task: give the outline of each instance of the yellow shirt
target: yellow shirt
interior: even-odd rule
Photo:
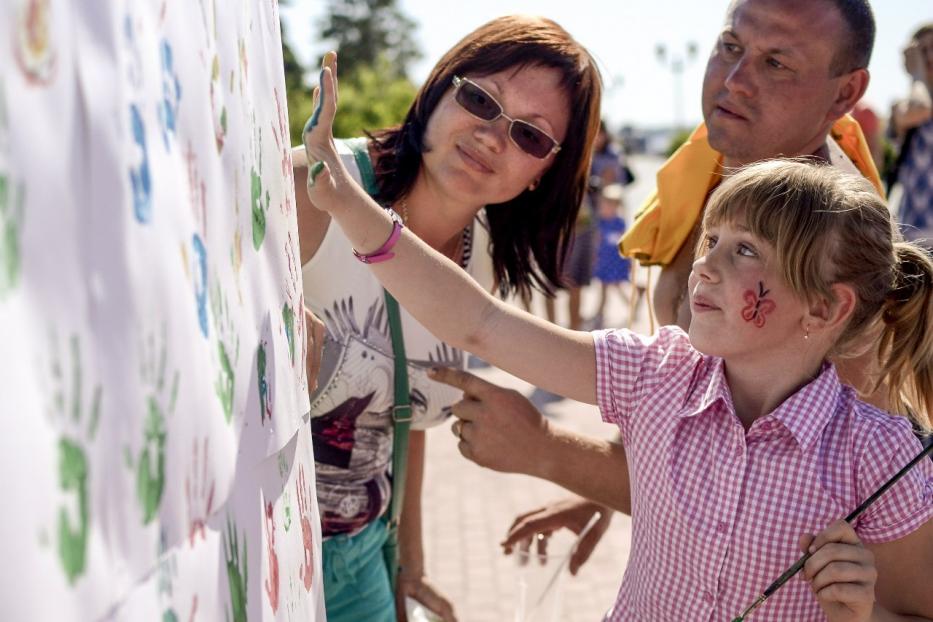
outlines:
[[[644,265],[666,265],[671,263],[699,220],[708,194],[719,182],[722,156],[708,144],[706,125],[701,123],[688,139],[657,172],[657,188],[647,199],[637,214],[633,224],[620,241],[619,248],[621,254],[638,260]],[[863,176],[867,178],[883,197],[881,182],[859,124],[847,114],[832,126],[830,134]]]

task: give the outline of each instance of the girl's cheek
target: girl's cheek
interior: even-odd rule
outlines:
[[[767,324],[768,316],[777,308],[777,304],[774,299],[770,297],[770,291],[763,281],[758,281],[757,286],[745,290],[743,294],[743,306],[741,312],[742,319],[758,328],[762,328]]]

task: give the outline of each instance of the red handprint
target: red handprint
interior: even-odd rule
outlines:
[[[193,442],[192,462],[190,470],[185,479],[185,489],[189,520],[189,544],[193,547],[196,534],[200,533],[202,540],[206,539],[205,532],[205,524],[213,510],[214,480],[208,481],[209,451],[209,438],[205,437],[200,450],[197,439]]]
[[[757,294],[751,290],[747,290],[744,295],[744,299],[746,304],[741,313],[744,320],[753,323],[756,327],[760,328],[765,325],[765,316],[776,308],[775,302],[764,297],[771,291],[764,289],[763,282],[759,282],[759,290]]]
[[[273,613],[276,613],[279,602],[279,568],[277,556],[275,549],[275,529],[273,513],[273,506],[271,502],[267,502],[265,514],[265,522],[269,562],[269,575],[266,580],[265,587]]]
[[[311,491],[306,482],[303,465],[299,465],[298,481],[296,482],[298,503],[304,548],[304,560],[299,573],[305,587],[306,591],[310,592],[313,580],[313,535],[311,517]]]

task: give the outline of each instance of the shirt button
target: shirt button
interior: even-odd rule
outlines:
[[[717,525],[717,532],[722,535],[727,535],[729,532],[729,524],[723,521]]]

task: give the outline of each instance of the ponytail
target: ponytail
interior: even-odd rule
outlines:
[[[889,407],[896,412],[909,415],[923,430],[930,430],[933,425],[930,412],[933,407],[933,261],[925,250],[911,243],[898,242],[893,245],[897,260],[894,284],[883,304],[881,314],[883,326],[879,350],[882,366],[878,387],[885,383],[888,391]]]

